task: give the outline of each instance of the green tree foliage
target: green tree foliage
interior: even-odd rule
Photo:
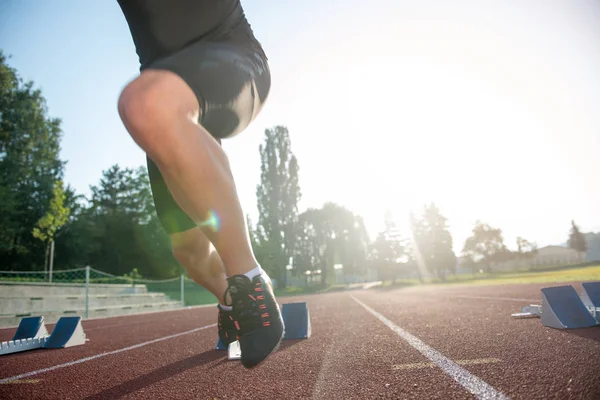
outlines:
[[[85,214],[90,221],[88,234],[97,243],[89,256],[92,266],[106,272],[118,275],[128,272],[135,268],[144,276],[161,277],[171,276],[179,270],[171,255],[169,239],[160,224],[155,212],[149,183],[145,169],[120,168],[116,165],[103,172],[99,185],[91,187],[92,194],[89,208]]]
[[[448,228],[446,219],[435,204],[431,204],[424,207],[423,213],[420,219],[411,214],[411,226],[415,244],[415,249],[418,253],[418,258],[419,262],[423,263],[427,270],[438,278],[445,279],[448,273],[456,273],[456,256],[453,250],[453,240]]]
[[[484,265],[489,273],[492,271],[492,263],[502,261],[509,257],[509,252],[504,243],[501,229],[493,228],[487,224],[477,221],[472,231],[472,236],[466,239],[462,253],[464,258],[469,261],[470,265],[474,268],[479,265]]]
[[[259,216],[256,232],[256,239],[266,254],[258,260],[271,276],[275,277],[280,287],[286,287],[286,268],[289,258],[293,256],[296,242],[294,234],[298,216],[298,203],[301,197],[298,174],[299,170],[298,162],[291,149],[291,143],[288,130],[283,126],[277,126],[273,128],[265,130],[265,141],[259,148],[261,159],[261,180],[256,191]]]
[[[64,164],[59,158],[61,131],[59,119],[48,117],[45,100],[39,90],[33,88],[33,82],[24,83],[13,68],[9,67],[3,54],[0,52],[0,262],[5,269],[41,269],[43,264],[44,244],[31,235],[33,227],[48,211],[56,181],[62,178]]]
[[[581,232],[578,227],[572,219],[571,224],[571,229],[568,241],[568,245],[570,248],[582,253],[587,252],[587,244],[585,236]]]
[[[33,236],[39,239],[44,243],[46,248],[45,252],[44,269],[47,270],[48,260],[48,247],[54,240],[57,230],[66,224],[70,213],[70,209],[64,206],[65,195],[62,181],[58,180],[55,184],[53,191],[53,196],[50,202],[49,208],[45,215],[38,221],[32,232]]]
[[[71,210],[64,206],[65,195],[62,181],[57,181],[53,190],[53,195],[47,212],[37,223],[32,232],[33,236],[45,242],[53,240],[57,230],[63,226],[67,221]]]

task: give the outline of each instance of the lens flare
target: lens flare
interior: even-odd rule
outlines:
[[[208,218],[204,221],[199,222],[197,225],[202,228],[207,228],[211,229],[213,232],[218,232],[220,228],[220,219],[216,212],[214,210],[210,210],[208,214]]]

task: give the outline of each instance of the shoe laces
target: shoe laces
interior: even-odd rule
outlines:
[[[219,309],[218,318],[218,329],[223,332],[226,338],[230,339],[230,334],[234,334],[235,339],[239,339],[237,332],[239,332],[239,325],[237,321],[233,319],[232,312]]]
[[[264,299],[262,283],[260,279],[256,279],[254,282],[247,280],[235,279],[228,287],[225,293],[225,299],[229,293],[231,300],[231,304],[225,304],[232,305],[236,321],[238,321],[241,328],[245,333],[261,326],[270,326],[270,318]]]

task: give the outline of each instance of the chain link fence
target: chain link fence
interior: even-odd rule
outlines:
[[[5,307],[0,307],[0,316],[11,313],[9,303],[17,304],[14,300],[19,297],[30,300],[44,300],[47,306],[40,306],[44,312],[68,312],[66,307],[86,307],[78,312],[85,318],[94,317],[94,311],[104,311],[108,308],[124,308],[141,307],[141,312],[150,310],[150,304],[141,305],[137,303],[168,303],[169,308],[178,307],[173,303],[178,302],[180,307],[216,303],[216,298],[208,291],[183,274],[175,278],[160,280],[142,279],[136,271],[124,276],[117,276],[88,267],[48,272],[42,271],[0,271],[0,296]],[[14,305],[12,309],[18,308],[17,314],[27,312],[27,307],[32,308],[31,302]],[[49,299],[64,298],[73,300],[77,297],[79,301],[76,306],[64,301],[60,303],[56,301],[50,303]]]

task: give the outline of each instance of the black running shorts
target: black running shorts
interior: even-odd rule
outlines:
[[[266,58],[257,50],[250,46],[222,41],[199,41],[188,46],[177,52],[148,64],[143,69],[156,69],[172,71],[181,77],[196,94],[200,107],[200,123],[214,137],[219,141],[237,134],[247,127],[256,116],[262,107],[270,90],[270,74]],[[159,170],[152,160],[146,158],[152,191],[157,213],[164,228],[169,234],[181,232],[194,228],[196,224],[175,202]]]

